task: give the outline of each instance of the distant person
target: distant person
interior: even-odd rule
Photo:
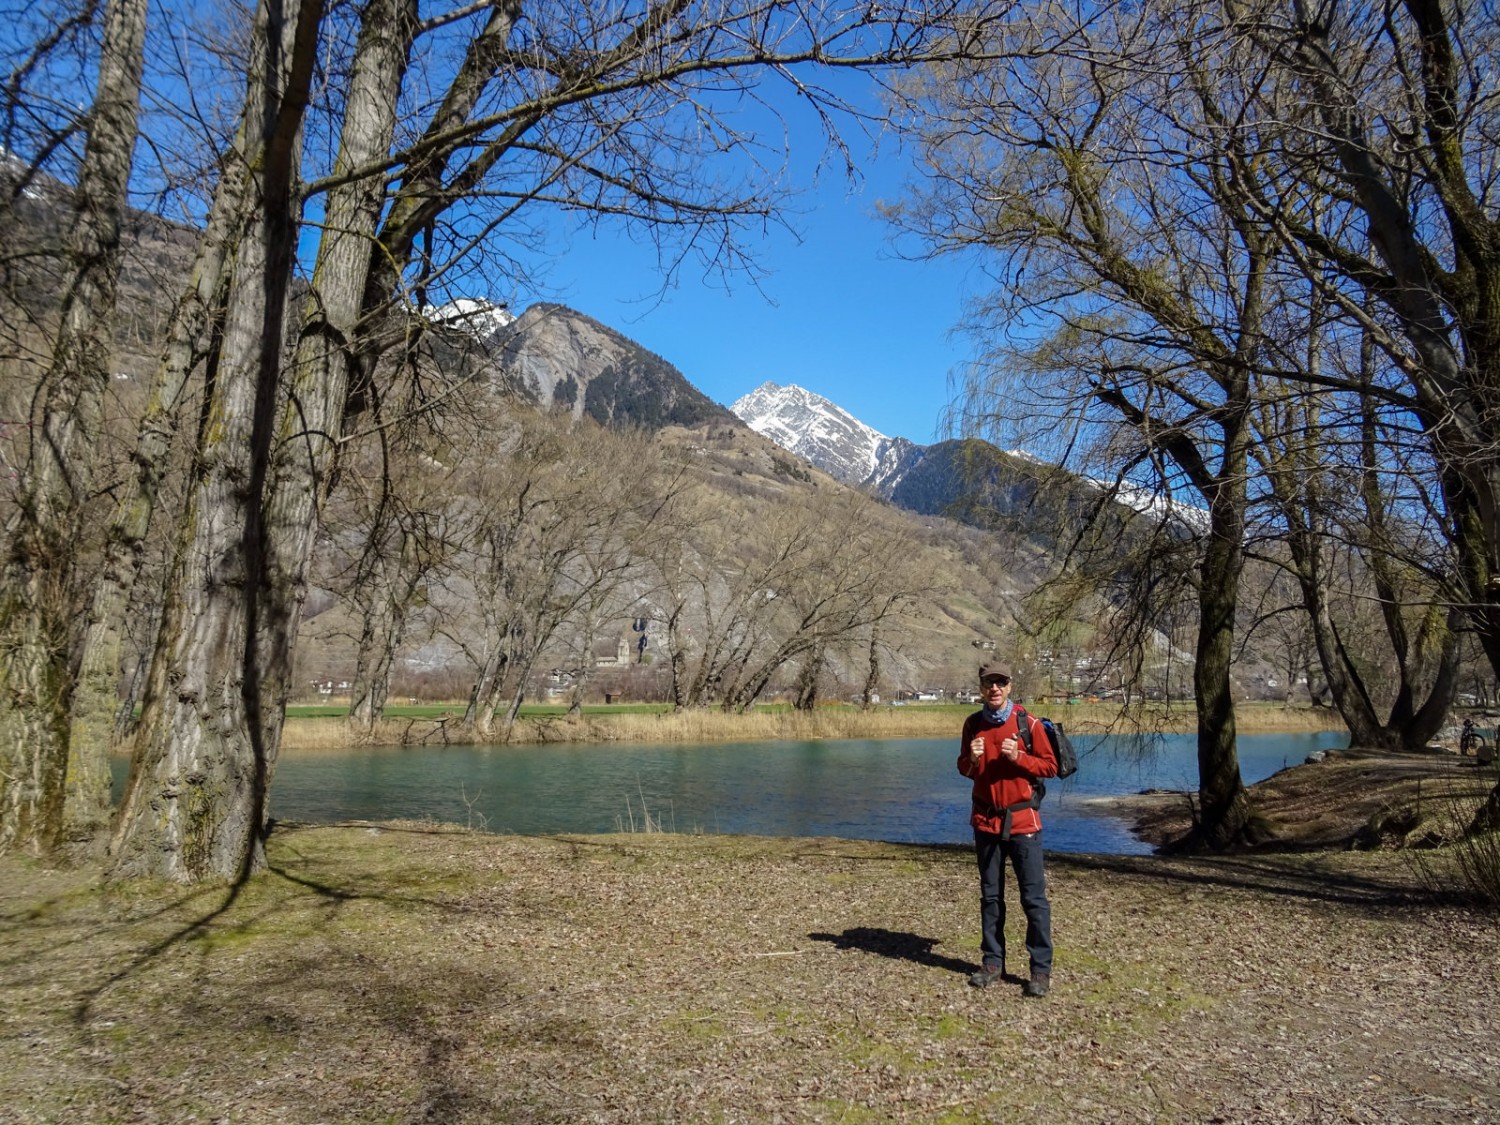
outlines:
[[[971,823],[973,827],[980,879],[982,965],[968,980],[973,987],[984,988],[1005,976],[1006,964],[1004,929],[1005,917],[1003,863],[1008,859],[1015,873],[1021,905],[1027,919],[1026,940],[1030,974],[1022,989],[1025,997],[1045,997],[1049,990],[1053,956],[1049,902],[1046,889],[1040,816],[1033,781],[1058,775],[1055,752],[1042,723],[1011,702],[1012,678],[1009,665],[993,661],[979,667],[982,709],[965,719],[957,765],[959,773],[973,780]],[[1023,716],[1031,734],[1030,752],[1019,737],[1018,718]]]

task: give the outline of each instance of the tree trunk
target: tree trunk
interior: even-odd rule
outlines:
[[[799,674],[794,709],[801,711],[810,711],[815,709],[818,700],[819,680],[824,665],[825,653],[822,645],[818,644],[807,655]]]
[[[246,181],[244,170],[234,166],[221,175],[204,233],[197,250],[189,284],[174,310],[161,360],[156,369],[132,458],[135,474],[119,504],[106,537],[103,566],[87,613],[78,680],[71,709],[70,754],[76,759],[106,760],[120,736],[119,661],[124,645],[125,619],[142,563],[143,545],[153,517],[175,430],[175,412],[193,369],[214,350],[223,325],[224,280],[228,271],[231,230],[241,217]],[[244,150],[246,124],[242,122],[234,149]],[[87,831],[80,808],[77,832]]]
[[[361,567],[356,579],[363,608],[361,634],[353,680],[348,724],[351,729],[368,737],[383,718],[399,650],[404,640],[412,600],[424,574],[414,530],[401,521],[395,527],[401,546],[393,558],[383,554],[374,534],[366,548],[371,555],[369,566]]]
[[[1462,614],[1456,609],[1450,609],[1447,614],[1445,635],[1442,644],[1442,649],[1427,697],[1403,725],[1405,749],[1415,751],[1424,749],[1445,725],[1457,693],[1461,658]]]
[[[676,604],[666,621],[670,680],[670,696],[674,712],[683,710],[687,704],[686,667],[686,654],[684,650],[684,641],[679,623],[684,607],[680,604]]]
[[[492,652],[487,656],[471,689],[468,705],[463,720],[465,725],[481,735],[488,736],[493,729],[493,717],[503,691],[502,685],[503,675],[507,666],[503,649],[500,643],[496,643]]]
[[[1386,746],[1386,735],[1364,683],[1342,643],[1327,602],[1323,553],[1313,533],[1302,534],[1293,526],[1288,542],[1304,608],[1307,613],[1326,688],[1350,732],[1352,745],[1374,748]]]
[[[862,692],[862,707],[868,709],[872,704],[879,681],[880,667],[877,633],[872,627],[868,650],[868,668]]]
[[[262,632],[288,628],[284,607],[292,591],[277,587],[277,513],[267,511],[267,482],[282,391],[280,377],[296,223],[292,182],[322,9],[320,0],[266,0],[257,12],[251,47],[259,52],[250,67],[249,120],[261,127],[250,150],[239,155],[254,177],[228,302],[221,367],[212,395],[184,520],[182,552],[174,574],[153,676],[113,849],[118,875],[150,874],[179,881],[245,877],[262,866],[266,799],[278,749],[285,680],[276,664],[281,653],[266,650]]]
[[[109,0],[106,10],[98,79],[67,248],[72,276],[66,291],[50,370],[40,391],[42,440],[33,442],[16,517],[8,528],[10,547],[0,587],[0,849],[16,846],[33,852],[50,848],[67,835],[88,836],[102,826],[108,813],[110,779],[107,755],[94,753],[69,758],[68,717],[73,688],[77,598],[75,563],[85,504],[92,498],[97,446],[108,379],[122,228],[136,132],[147,16],[145,0]]]
[[[579,667],[569,692],[569,705],[567,713],[569,717],[579,717],[582,713],[584,696],[594,665],[594,651],[596,636],[594,627],[595,617],[592,611],[587,618],[580,646]]]
[[[1193,844],[1221,851],[1243,841],[1253,810],[1242,781],[1237,754],[1237,732],[1230,674],[1233,657],[1234,625],[1239,581],[1243,563],[1243,474],[1223,485],[1212,507],[1210,539],[1201,570],[1199,590],[1200,621],[1194,682],[1198,716],[1199,821]]]
[[[351,703],[347,721],[349,727],[358,734],[368,737],[383,717],[383,710],[387,701],[396,653],[404,633],[405,609],[398,604],[392,592],[381,582],[362,615],[362,625],[351,692]]]
[[[291,397],[282,414],[271,468],[266,507],[267,604],[256,645],[264,654],[264,690],[277,725],[291,691],[292,657],[306,591],[306,572],[344,418],[349,386],[366,377],[351,370],[354,362],[372,365],[379,356],[359,345],[368,322],[364,300],[369,268],[369,247],[378,226],[386,194],[381,178],[364,176],[330,191],[309,298],[304,305],[291,372]],[[363,15],[334,174],[349,173],[386,156],[394,139],[399,92],[409,61],[417,17],[415,0],[371,0]]]
[[[1482,805],[1477,808],[1465,831],[1465,836],[1473,836],[1500,831],[1500,782],[1497,782]]]
[[[1247,487],[1251,433],[1249,424],[1250,382],[1243,369],[1220,368],[1219,379],[1227,404],[1220,420],[1223,438],[1218,470],[1209,476],[1205,462],[1184,451],[1176,460],[1195,466],[1199,489],[1209,503],[1209,530],[1197,580],[1199,615],[1194,682],[1198,723],[1199,821],[1183,846],[1219,851],[1255,841],[1254,810],[1242,781],[1237,751],[1237,730],[1231,675],[1238,594],[1245,558]],[[1252,286],[1242,314],[1242,329],[1259,328],[1260,292]],[[1244,331],[1244,338],[1254,341],[1254,332]]]

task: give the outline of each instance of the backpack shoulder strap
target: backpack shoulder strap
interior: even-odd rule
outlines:
[[[1030,715],[1024,708],[1018,704],[1014,706],[1014,711],[1017,717],[1017,727],[1018,735],[1028,754],[1034,754],[1034,749],[1032,733],[1030,727]]]

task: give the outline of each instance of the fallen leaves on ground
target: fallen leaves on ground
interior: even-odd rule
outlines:
[[[1399,858],[1389,853],[1189,858],[1050,856],[1057,961],[1051,997],[1029,1002],[1014,983],[976,991],[965,984],[977,953],[977,879],[968,849],[855,842],[690,836],[496,837],[423,825],[279,827],[269,841],[270,870],[236,893],[145,884],[109,886],[13,856],[0,862],[0,1122],[983,1122],[1014,1119],[1103,1122],[1492,1122],[1500,1118],[1500,937],[1491,917],[1424,902]],[[1009,888],[1011,968],[1026,969],[1013,883]]]

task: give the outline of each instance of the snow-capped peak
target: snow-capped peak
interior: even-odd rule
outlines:
[[[497,332],[513,323],[516,318],[506,307],[482,298],[457,298],[432,310],[429,316],[433,322],[461,328],[481,340],[487,339]]]
[[[732,404],[731,410],[752,429],[848,484],[880,487],[895,468],[903,450],[912,445],[904,439],[892,439],[866,425],[829,400],[796,385],[783,386],[768,381]]]

